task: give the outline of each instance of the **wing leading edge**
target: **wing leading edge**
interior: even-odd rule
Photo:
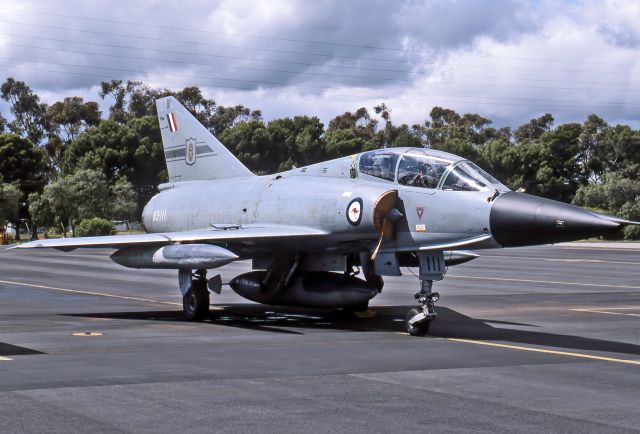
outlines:
[[[117,248],[129,246],[158,245],[178,243],[211,242],[215,243],[240,241],[279,240],[285,240],[289,238],[298,238],[315,237],[327,235],[327,231],[315,228],[298,226],[278,225],[245,225],[241,226],[215,226],[205,229],[189,231],[141,234],[137,235],[121,235],[39,240],[28,242],[11,248],[14,249],[53,248],[64,250],[72,250],[78,248]]]

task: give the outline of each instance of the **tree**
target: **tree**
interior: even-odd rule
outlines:
[[[425,121],[425,132],[428,143],[432,148],[452,153],[473,160],[478,157],[477,148],[490,140],[500,139],[509,141],[510,133],[509,128],[497,129],[490,127],[492,121],[477,114],[468,114],[460,115],[453,110],[435,106],[430,113],[431,121]]]
[[[3,99],[10,103],[10,110],[14,117],[13,121],[8,124],[10,131],[20,135],[25,135],[32,143],[39,144],[44,135],[46,127],[46,122],[45,115],[47,108],[46,104],[41,103],[39,98],[23,81],[17,81],[12,78],[8,78],[0,88],[0,94]]]
[[[14,184],[4,183],[0,175],[0,233],[2,233],[6,222],[12,222],[16,223],[18,219],[18,214],[20,194],[19,188]]]
[[[486,142],[477,149],[478,156],[476,162],[482,167],[506,185],[515,190],[520,188],[524,188],[524,180],[518,176],[523,165],[522,156],[520,150],[509,141],[504,139],[494,139]]]
[[[618,125],[607,129],[603,133],[603,143],[598,156],[604,162],[604,172],[618,172],[624,174],[625,177],[633,179],[640,179],[640,151],[640,131],[631,129],[628,125]]]
[[[97,103],[92,101],[86,102],[80,97],[66,97],[63,101],[55,103],[47,108],[46,115],[47,123],[50,133],[58,137],[64,142],[68,143],[77,138],[80,133],[89,127],[98,125],[101,119],[101,112]]]
[[[582,133],[582,125],[577,123],[568,123],[546,132],[540,137],[541,151],[540,167],[537,174],[538,192],[545,197],[566,202],[570,202],[579,186],[587,183],[588,175],[581,164],[578,158],[580,151],[580,137]]]
[[[421,126],[416,124],[409,128],[407,124],[403,124],[396,128],[395,126],[394,139],[392,146],[397,147],[425,147],[427,144],[426,130]]]
[[[293,132],[295,136],[295,143],[294,164],[297,166],[302,166],[320,162],[323,160],[326,154],[326,144],[323,137],[324,131],[324,126],[318,117],[300,116],[295,116],[293,119]]]
[[[97,218],[88,219],[82,220],[76,229],[76,234],[81,237],[94,236],[99,236],[114,235],[117,233],[113,223],[107,219]]]
[[[607,159],[605,145],[605,136],[610,127],[603,119],[592,113],[585,121],[582,126],[582,132],[580,136],[580,150],[578,159],[583,171],[591,182],[599,182],[607,169]]]
[[[376,129],[378,121],[372,118],[366,108],[362,107],[357,110],[353,113],[347,112],[331,120],[325,133],[326,149],[327,151],[326,158],[337,158],[341,156],[358,153],[363,151],[381,148],[383,144],[376,133]]]
[[[547,113],[539,117],[532,120],[516,129],[513,134],[516,141],[518,144],[539,140],[543,133],[550,130],[554,121],[553,115]]]
[[[47,169],[44,159],[44,155],[41,149],[36,146],[26,138],[13,134],[0,134],[0,174],[6,182],[12,183],[17,182],[25,197],[28,193],[41,190],[46,181],[46,175]]]
[[[272,144],[270,136],[265,125],[262,121],[255,120],[247,122],[244,122],[226,130],[220,135],[220,139],[238,158],[245,165],[254,172],[262,174],[275,172],[280,164],[280,154],[279,150],[271,146]]]
[[[3,117],[1,113],[0,115],[0,134],[4,132],[6,128],[7,122],[6,118]]]
[[[384,128],[381,132],[383,145],[385,147],[391,146],[395,142],[396,132],[391,121],[391,109],[384,102],[374,107],[374,112],[379,115],[385,122]]]
[[[155,192],[156,186],[161,183],[167,181],[166,167],[158,122],[156,116],[148,116],[141,118],[136,118],[124,125],[111,120],[103,121],[96,127],[91,127],[66,147],[63,169],[63,175],[70,175],[81,169],[99,170],[104,174],[109,183],[115,183],[118,178],[125,177],[133,185],[136,192],[139,211]]]
[[[29,210],[29,214],[31,215],[32,223],[36,229],[39,227],[44,227],[44,237],[47,238],[47,233],[49,228],[57,225],[58,223],[53,207],[50,201],[50,195],[42,193],[32,193],[28,196]],[[64,226],[61,228],[66,235],[66,227]]]
[[[47,186],[39,197],[31,197],[30,211],[35,217],[39,225],[52,226],[60,223],[65,237],[69,227],[73,228],[81,220],[97,217],[107,219],[130,219],[134,217],[136,206],[133,189],[130,183],[123,178],[110,185],[105,175],[99,171],[87,169],[81,169],[70,175],[61,177]]]
[[[258,121],[262,119],[262,114],[260,110],[252,110],[242,105],[237,105],[233,107],[227,107],[218,105],[215,110],[215,111],[206,124],[205,124],[214,135],[219,135],[227,129],[232,127],[242,122],[246,122],[254,120]]]
[[[270,152],[274,160],[279,163],[275,170],[280,171],[288,170],[294,166],[303,166],[321,161],[325,152],[325,144],[322,137],[323,131],[323,125],[317,117],[299,116],[292,118],[283,118],[274,120],[268,123],[267,128],[267,132],[269,136],[270,148]]]
[[[104,100],[106,96],[110,96],[114,99],[114,103],[109,108],[109,119],[115,122],[123,124],[126,122],[126,114],[125,109],[127,93],[126,90],[126,85],[123,85],[123,80],[111,80],[110,82],[101,82],[101,89],[99,92],[99,96]]]
[[[580,206],[593,208],[601,210],[617,212],[623,208],[626,204],[634,202],[640,195],[640,180],[633,180],[622,177],[617,174],[609,174],[604,177],[602,182],[598,184],[590,183],[579,188],[573,200],[573,203]]]

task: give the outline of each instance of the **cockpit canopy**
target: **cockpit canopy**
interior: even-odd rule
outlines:
[[[391,148],[361,153],[358,162],[359,173],[407,186],[431,189],[439,188],[446,191],[468,191],[509,190],[502,183],[472,162],[448,153],[428,149],[414,148]]]

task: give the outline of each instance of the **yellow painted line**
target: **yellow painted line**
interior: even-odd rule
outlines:
[[[598,356],[588,354],[551,350],[521,346],[502,344],[490,342],[474,340],[453,338],[447,338],[449,341],[472,344],[493,347],[533,352],[571,357],[602,361],[636,365],[640,365],[640,360],[626,359]]]
[[[574,311],[590,313],[596,313],[603,314],[616,315],[629,316],[636,317],[640,317],[640,314],[627,313],[621,312],[614,312],[610,310],[590,309],[581,309],[575,308],[569,310]]]
[[[176,306],[182,306],[182,304],[173,302],[168,302],[150,299],[136,297],[116,295],[112,294],[89,291],[85,291],[65,288],[54,287],[43,285],[39,285],[20,282],[8,281],[0,280],[0,283],[23,286],[40,289],[52,290],[61,292],[95,296],[118,299],[138,301],[151,303],[164,304]]]
[[[74,336],[92,337],[103,336],[103,333],[99,332],[76,332],[71,334]]]
[[[525,279],[505,278],[489,277],[473,276],[450,275],[450,274],[446,276],[452,278],[475,280],[501,281],[506,282],[536,283],[546,284],[593,287],[612,288],[635,289],[640,289],[640,286],[620,285],[601,284],[583,283],[575,282],[553,281]]]
[[[0,361],[10,361],[13,359],[6,357],[4,357],[0,356]]]

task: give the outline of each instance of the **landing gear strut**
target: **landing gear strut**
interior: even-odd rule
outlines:
[[[189,270],[179,270],[179,278],[180,288],[183,295],[183,312],[186,319],[192,321],[203,321],[208,315],[210,302],[206,276],[206,270],[198,270],[193,273]]]
[[[435,309],[435,304],[439,298],[439,294],[432,291],[433,282],[443,280],[446,270],[443,252],[432,251],[430,252],[417,252],[416,256],[419,261],[419,267],[420,291],[413,296],[421,306],[412,309],[406,314],[405,321],[406,331],[413,336],[422,336],[428,333],[430,324],[437,316]]]
[[[430,324],[437,316],[434,304],[439,300],[439,294],[432,291],[433,281],[421,280],[421,289],[414,296],[421,306],[417,308],[412,308],[407,314],[405,318],[405,324],[408,333],[413,336],[423,336],[428,333]]]

